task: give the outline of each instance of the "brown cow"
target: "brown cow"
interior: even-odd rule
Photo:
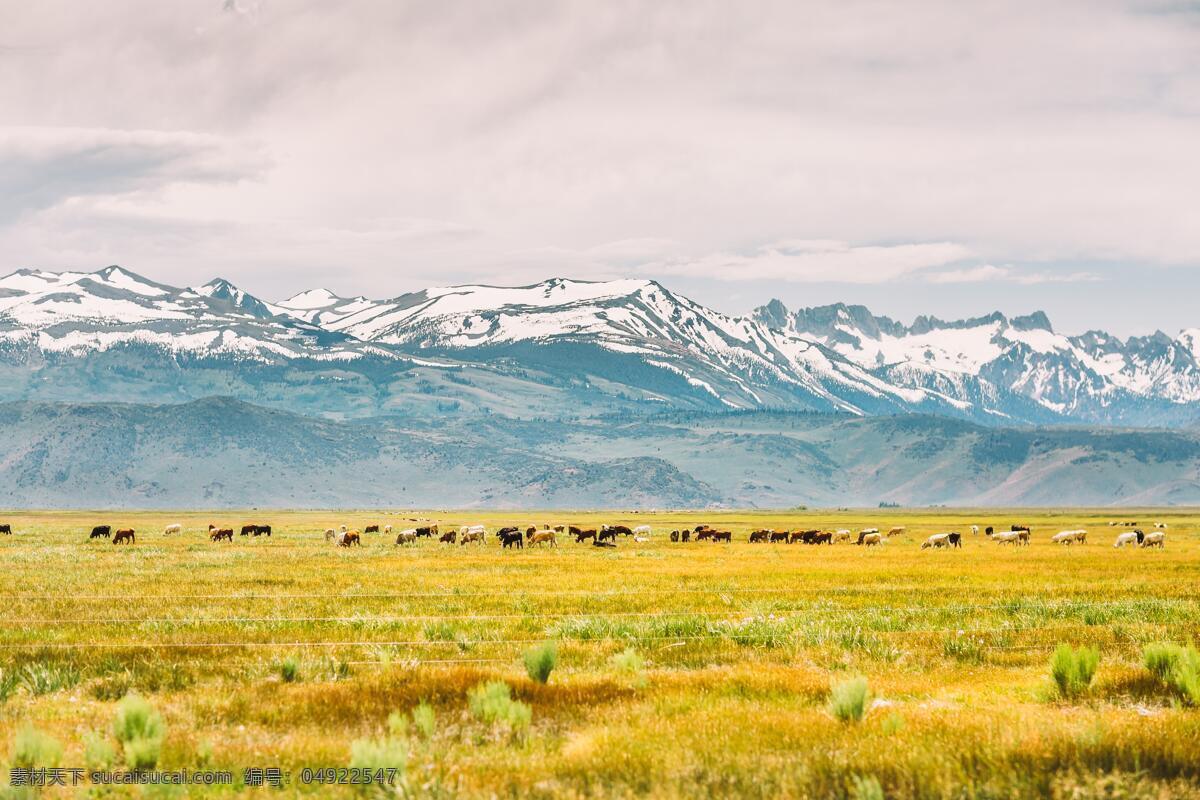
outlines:
[[[457,536],[457,531],[452,529],[439,536],[439,542],[455,544]]]
[[[529,539],[530,545],[540,545],[548,543],[553,547],[557,547],[557,543],[555,533],[550,530],[544,530],[534,533]]]
[[[361,546],[361,538],[360,533],[356,530],[351,530],[343,535],[338,544],[343,547],[349,547],[353,545]]]
[[[480,530],[468,531],[462,535],[459,541],[459,545],[465,545],[472,542],[477,542],[481,544],[486,544],[486,536],[484,532]]]
[[[114,545],[125,542],[132,544],[135,543],[135,531],[132,529],[121,529],[116,531],[112,541]]]
[[[713,539],[716,532],[710,528],[704,527],[706,528],[697,528],[695,531],[695,541],[703,541]]]
[[[782,542],[786,543],[789,538],[789,533],[786,531],[772,531],[768,540],[772,543]]]
[[[729,531],[714,531],[712,534],[712,541],[717,542],[723,541],[726,542],[732,542],[732,533]]]
[[[751,531],[748,542],[753,543],[757,542],[762,543],[769,542],[769,538],[772,531],[764,529]]]
[[[364,532],[367,533],[378,533],[381,527],[377,524],[373,524],[365,527]]]
[[[595,533],[594,541],[599,542],[607,540],[615,541],[616,536],[616,532],[606,526],[602,526],[599,532]]]
[[[215,542],[225,539],[232,542],[234,533],[232,528],[222,529],[217,529],[216,526],[209,524],[210,541]]]
[[[632,529],[624,525],[616,525],[614,526],[602,525],[601,531],[611,531],[615,534],[630,536],[634,535]]]
[[[591,529],[583,530],[572,526],[571,530],[573,531],[577,543],[581,543],[588,539],[595,541],[598,534],[596,529]]]
[[[812,543],[813,537],[821,532],[815,529],[808,529],[810,530],[796,531],[791,532],[788,543],[793,544],[799,541],[808,544]]]

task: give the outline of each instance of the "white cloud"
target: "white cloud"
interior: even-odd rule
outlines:
[[[766,245],[747,255],[719,253],[692,260],[682,260],[649,265],[651,271],[662,274],[712,278],[728,281],[751,280],[770,280],[800,282],[874,283],[894,280],[928,268],[958,262],[971,256],[970,250],[960,244],[944,242],[875,246],[855,246],[846,242],[829,240],[792,240]]]
[[[1084,271],[1062,272],[1056,273],[1019,270],[1011,267],[985,264],[946,271],[935,271],[926,273],[922,276],[929,282],[943,284],[972,283],[994,281],[1003,281],[1026,285],[1096,281],[1101,279],[1096,274]]]
[[[89,195],[115,196],[165,188],[178,183],[231,183],[261,175],[265,164],[257,154],[218,136],[186,132],[89,128],[0,126],[0,218],[0,224],[25,212],[49,208]]]
[[[120,260],[170,282],[207,272],[227,274],[269,295],[288,294],[310,280],[380,294],[456,279],[515,282],[557,273],[600,278],[644,267],[725,286],[730,277],[856,283],[909,280],[919,294],[987,279],[1010,288],[1070,278],[1094,261],[1131,269],[1200,265],[1200,114],[1200,13],[1130,0],[1065,0],[1022,7],[1008,1],[762,0],[751,14],[735,4],[666,0],[649,4],[497,0],[464,11],[457,3],[383,0],[265,2],[206,0],[171,2],[45,0],[8,9],[0,37],[0,109],[46,141],[0,147],[0,251],[10,266],[82,267]],[[411,233],[420,220],[434,221],[430,232]]]

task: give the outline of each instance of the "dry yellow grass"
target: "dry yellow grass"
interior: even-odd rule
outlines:
[[[348,765],[354,740],[388,742],[388,715],[429,702],[438,720],[430,741],[411,731],[395,739],[407,756],[406,791],[418,796],[870,796],[876,781],[887,797],[1187,796],[1200,774],[1200,713],[1175,702],[1139,665],[1146,642],[1193,640],[1200,626],[1195,516],[1177,511],[977,511],[942,512],[665,513],[459,512],[57,512],[0,514],[18,533],[0,539],[0,574],[9,608],[0,625],[0,661],[8,698],[0,708],[0,739],[10,764],[18,731],[29,723],[64,746],[63,765],[83,767],[87,734],[107,736],[118,698],[129,691],[144,695],[164,715],[168,730],[159,765],[178,768],[278,766],[293,773],[286,794],[327,794],[330,789],[297,781],[303,767]],[[320,534],[327,526],[408,525],[411,516],[458,524],[651,524],[655,535],[644,545],[622,537],[615,552],[564,541],[558,549],[501,550],[492,536],[486,546],[396,545],[381,534],[365,534],[363,548],[334,548]],[[907,528],[882,548],[747,544],[752,528],[882,528]],[[1056,643],[1099,646],[1103,659],[1092,692],[1072,704],[1052,699],[1047,663]],[[500,679],[533,711],[529,732],[510,736],[475,719],[466,711],[471,688]],[[831,680],[866,675],[876,701],[860,724],[838,722],[827,709]],[[1169,523],[1167,548],[1113,550],[1110,518]],[[528,680],[521,662],[523,650],[548,639],[558,642],[558,665],[545,686]],[[1032,547],[1005,547],[969,533],[971,523],[1007,528],[1014,521],[1033,526]],[[666,532],[703,522],[734,531],[734,544],[669,543]],[[275,536],[213,545],[203,532],[210,522],[235,529],[248,522],[272,523]],[[86,539],[98,522],[138,530],[131,548]],[[925,535],[950,529],[964,532],[961,551],[921,551]],[[1053,532],[1088,528],[1087,546],[1050,545]],[[294,659],[298,679],[285,682],[280,664]],[[161,533],[173,521],[185,526],[179,537]]]

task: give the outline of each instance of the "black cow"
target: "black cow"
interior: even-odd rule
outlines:
[[[595,536],[594,544],[609,540],[615,541],[616,537],[616,531],[611,528],[604,527]]]
[[[958,532],[951,532],[948,536],[948,542],[951,547],[961,548],[961,534]]]
[[[617,547],[615,541],[603,541],[598,538],[591,543],[596,547],[613,548]]]
[[[512,531],[508,531],[500,535],[500,540],[504,548],[508,548],[514,546],[523,550],[523,537],[519,530]]]
[[[11,525],[9,524],[2,524],[0,527],[0,534],[10,535],[12,534]]]
[[[93,527],[89,539],[102,538],[111,538],[111,525],[101,525]]]

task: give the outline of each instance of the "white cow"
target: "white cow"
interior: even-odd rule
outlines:
[[[651,525],[641,525],[633,528],[633,533],[636,541],[641,541],[636,537],[641,536],[649,537],[652,532]]]
[[[921,545],[921,549],[950,547],[949,533],[941,533],[929,536]]]
[[[395,545],[410,544],[415,544],[417,541],[417,533],[416,529],[407,529],[399,532],[396,538]],[[389,534],[391,526],[388,526],[389,530]]]
[[[1164,530],[1169,526],[1163,522],[1155,522],[1153,527],[1156,529],[1160,529]]]
[[[1050,542],[1068,545],[1075,543],[1086,543],[1087,530],[1078,529],[1062,531],[1052,537]]]
[[[978,535],[979,533],[979,526],[974,524],[970,526],[970,528],[972,535]]]
[[[167,525],[164,531],[164,535],[179,534],[182,532],[182,525],[179,523],[172,523],[174,524]]]
[[[1162,531],[1153,531],[1145,536],[1141,544],[1142,547],[1164,547],[1165,541],[1165,533]]]
[[[1119,534],[1116,538],[1113,548],[1119,548],[1128,545],[1142,544],[1144,538],[1144,534],[1140,529]]]
[[[852,537],[851,531],[848,529],[839,529],[834,534],[831,542],[850,541]]]
[[[1020,543],[1020,539],[1019,532],[1015,531],[1003,531],[994,533],[993,537],[993,541],[1001,544],[1010,543],[1016,545]]]

